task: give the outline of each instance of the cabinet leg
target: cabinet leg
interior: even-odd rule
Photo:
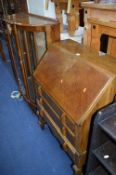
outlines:
[[[65,142],[63,145],[63,149],[66,153],[68,150],[68,146]]]
[[[44,130],[45,125],[45,121],[42,119],[43,120],[39,120],[39,124],[42,130],[43,128]]]
[[[39,124],[42,130],[43,128],[44,130],[45,125],[46,121],[45,123],[44,114],[44,113],[45,112],[41,111],[40,112]]]
[[[82,171],[80,171],[82,170],[78,168],[76,164],[73,165],[74,175],[83,175]]]

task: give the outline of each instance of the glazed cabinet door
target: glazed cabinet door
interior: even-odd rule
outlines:
[[[11,60],[14,74],[17,81],[18,82],[19,90],[21,93],[21,94],[25,99],[32,107],[36,107],[36,101],[35,84],[33,78],[33,72],[35,69],[40,60],[44,54],[46,50],[46,37],[45,32],[39,31],[41,32],[36,32],[25,30],[25,28],[17,26],[10,26],[11,31],[10,31],[8,35],[9,47],[10,45]]]
[[[38,32],[28,31],[21,27],[16,27],[14,31],[16,40],[16,44],[17,46],[20,63],[21,70],[23,78],[24,87],[25,91],[25,94],[24,94],[29,100],[33,104],[37,103],[36,102],[35,90],[35,86],[33,78],[33,72],[35,69],[41,58],[44,54],[46,50],[45,33],[46,32]]]

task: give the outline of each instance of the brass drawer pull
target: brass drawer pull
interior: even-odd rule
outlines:
[[[63,127],[62,130],[63,135],[66,136],[67,131],[65,127]]]

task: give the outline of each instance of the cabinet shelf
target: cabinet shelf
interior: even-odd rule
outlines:
[[[89,173],[89,175],[110,175],[100,166],[98,166],[95,170]]]
[[[96,114],[95,119],[93,125],[93,127],[91,139],[89,152],[87,165],[86,170],[86,175],[116,175],[116,102],[115,102],[105,107]]]
[[[116,116],[115,116],[111,118],[110,118],[99,123],[100,127],[111,137],[115,142],[116,140]]]
[[[110,175],[115,175],[116,171],[116,147],[115,143],[114,143],[110,141],[107,142],[96,149],[92,151],[94,152],[93,153],[97,158],[103,165],[108,171],[110,173],[112,174]]]

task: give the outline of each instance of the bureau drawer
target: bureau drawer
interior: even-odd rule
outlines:
[[[74,133],[75,133],[75,126],[74,122],[70,119],[68,119],[70,118],[66,116],[64,112],[65,111],[61,111],[63,110],[59,107],[58,106],[50,97],[43,89],[41,89],[41,93],[44,100],[56,114],[59,119],[63,125],[69,129]],[[65,115],[65,119],[63,119],[63,116]]]
[[[51,120],[53,125],[55,124],[59,129],[63,137],[64,136],[70,143],[70,144],[74,146],[75,148],[75,135],[65,124],[62,120],[62,117],[64,116],[58,116],[56,112],[55,114],[55,112],[51,107],[46,101],[44,98],[41,98],[39,102],[39,99],[37,102],[39,111],[40,109],[41,111],[41,104],[42,106],[42,110],[44,113],[45,121],[47,117],[47,121],[49,118],[50,122]]]
[[[52,126],[53,128],[55,124],[59,129],[63,137],[65,137],[68,142],[74,147],[75,147],[75,123],[71,120],[73,119],[69,119],[69,118],[57,105],[51,98],[43,89],[39,87],[38,89],[38,93],[40,98],[37,103],[38,103],[38,108],[39,110],[42,106],[42,110],[44,111],[45,115],[45,121],[46,119],[48,123],[48,120],[50,120],[53,126]]]
[[[62,112],[59,107],[55,104],[48,94],[40,87],[42,86],[40,86],[36,89],[38,89],[38,94],[37,103],[37,107],[40,111],[41,108],[43,108],[42,110],[46,112],[55,123],[62,131],[62,119],[61,121]]]
[[[45,120],[50,128],[53,134],[57,137],[61,144],[63,149],[67,152],[74,162],[75,160],[75,155],[77,151],[76,150],[73,144],[71,143],[75,142],[72,137],[72,135],[71,137],[67,131],[66,135],[63,134],[62,131],[52,119],[51,116],[50,117],[46,111],[45,112],[44,114]]]
[[[62,126],[63,128],[60,117],[56,112],[44,98],[43,97],[42,103],[44,110],[48,113],[51,118],[61,130]]]
[[[69,142],[73,145],[74,148],[75,146],[75,135],[67,130],[66,133],[66,137]]]
[[[68,127],[74,134],[75,132],[75,123],[70,119],[68,119],[70,118],[66,116],[65,119],[65,123],[66,127]]]
[[[62,111],[58,106],[51,98],[42,88],[41,90],[41,94],[42,96],[51,107],[55,112],[55,114],[56,112],[58,116],[61,116],[62,115]]]

